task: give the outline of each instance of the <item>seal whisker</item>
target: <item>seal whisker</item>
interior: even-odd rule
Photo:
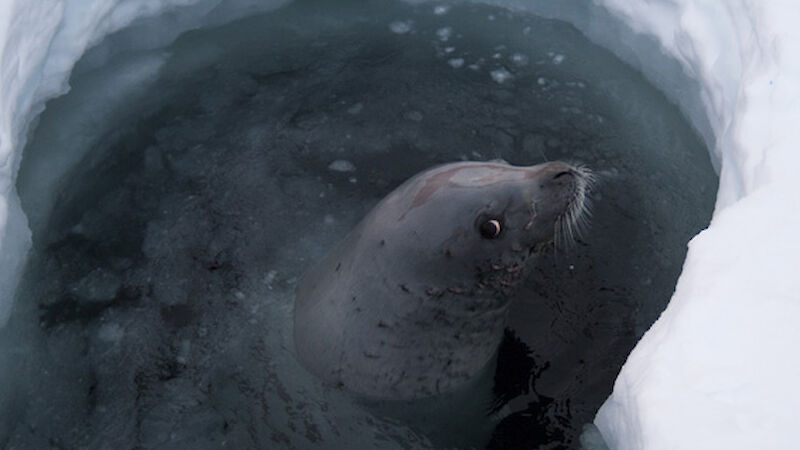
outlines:
[[[573,196],[564,211],[555,221],[555,226],[554,241],[556,248],[561,248],[567,250],[573,247],[576,239],[582,237],[584,233],[588,228],[591,215],[590,201],[588,198],[588,194],[594,185],[596,178],[592,172],[584,166],[578,165],[573,168],[575,177],[575,186]]]

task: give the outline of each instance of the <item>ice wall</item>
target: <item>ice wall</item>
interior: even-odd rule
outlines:
[[[713,151],[721,159],[721,178],[716,210],[710,227],[691,241],[684,270],[668,308],[633,351],[616,382],[614,392],[597,415],[596,423],[613,448],[749,448],[772,449],[796,447],[793,430],[800,424],[796,411],[800,401],[800,392],[795,381],[800,373],[800,358],[794,348],[800,336],[796,323],[800,315],[800,283],[797,276],[800,242],[796,237],[800,216],[795,194],[800,181],[795,172],[798,161],[798,101],[800,97],[800,53],[797,49],[800,10],[796,2],[718,2],[715,7],[706,2],[637,3],[620,1],[607,3],[610,8],[638,30],[654,33],[670,55],[674,55],[701,84],[705,110],[714,134]]]
[[[13,296],[31,240],[27,220],[21,209],[15,186],[19,166],[28,131],[48,99],[64,94],[69,90],[68,79],[75,64],[88,50],[93,49],[87,64],[100,65],[119,51],[157,49],[165,46],[183,32],[193,28],[223,23],[245,15],[278,7],[287,0],[95,0],[6,0],[0,4],[0,327],[7,321]],[[56,149],[49,157],[35,163],[34,173],[30,177],[43,193],[32,214],[45,217],[51,205],[53,193],[62,177],[80,160],[81,154]],[[128,77],[129,82],[141,81],[141,77]]]
[[[641,70],[682,108],[707,141],[721,175],[717,207],[711,226],[692,241],[682,275],[669,307],[632,353],[616,383],[614,391],[595,421],[612,448],[793,448],[793,430],[800,422],[794,412],[799,402],[800,357],[793,347],[800,339],[797,323],[800,316],[800,284],[796,273],[800,242],[794,235],[800,224],[800,212],[795,195],[800,179],[794,173],[800,160],[796,147],[800,141],[800,52],[799,9],[793,0],[707,2],[699,0],[666,0],[635,2],[623,0],[563,1],[493,0],[513,10],[524,10],[567,20]],[[204,0],[7,0],[0,4],[0,325],[7,320],[13,293],[31,236],[14,188],[26,133],[48,99],[68,91],[67,79],[77,58],[110,34],[114,45],[97,46],[92,58],[98,65],[116,49],[159,48],[187,29],[232,19],[240,15],[277,6],[279,2]],[[41,161],[41,175],[54,185],[79,158],[74,155],[58,166]]]

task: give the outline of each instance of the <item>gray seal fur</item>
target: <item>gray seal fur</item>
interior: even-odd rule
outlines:
[[[568,237],[585,216],[586,196],[592,177],[588,170],[558,161],[520,168],[500,162],[462,162],[438,166],[414,176],[384,198],[324,261],[307,273],[295,291],[294,338],[298,358],[312,373],[332,384],[366,396],[387,399],[415,399],[449,391],[469,380],[488,363],[501,341],[507,317],[510,296],[523,277],[526,259],[536,255],[539,248],[561,236]]]

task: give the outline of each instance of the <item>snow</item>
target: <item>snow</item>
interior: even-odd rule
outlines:
[[[759,189],[730,207],[718,212],[711,227],[692,241],[683,274],[669,307],[631,355],[615,387],[615,394],[606,402],[596,421],[613,448],[689,448],[691,442],[698,448],[790,448],[794,446],[790,430],[797,425],[795,410],[800,398],[794,382],[800,374],[800,366],[792,348],[800,337],[796,322],[800,309],[796,293],[800,287],[795,271],[800,244],[793,236],[797,222],[791,218],[799,203],[782,186],[776,185]],[[776,216],[773,212],[784,209],[785,213]],[[674,430],[691,430],[687,433],[675,433]],[[626,417],[638,417],[635,422]],[[741,245],[730,245],[733,240]]]
[[[800,373],[800,360],[793,348],[800,337],[796,324],[800,311],[800,283],[796,274],[800,252],[796,231],[800,216],[795,192],[799,181],[794,169],[798,161],[796,146],[800,139],[797,128],[799,91],[797,50],[799,10],[792,2],[729,2],[712,4],[684,1],[664,5],[616,1],[607,5],[635,28],[655,34],[665,50],[700,82],[705,111],[715,138],[708,145],[720,160],[720,187],[714,217],[708,229],[692,240],[681,277],[668,308],[633,351],[616,382],[614,392],[599,412],[595,422],[612,448],[790,448],[796,446],[792,430],[798,425],[796,410],[800,397],[795,381]]]
[[[618,377],[613,393],[594,420],[611,449],[698,448],[790,448],[795,446],[796,406],[800,404],[800,390],[795,382],[800,374],[800,358],[794,348],[800,337],[796,324],[800,313],[800,284],[796,275],[800,246],[795,234],[800,224],[796,147],[800,139],[800,55],[798,51],[800,11],[793,0],[705,2],[698,0],[661,0],[657,1],[597,0],[588,7],[581,1],[533,2],[527,0],[487,1],[568,21],[639,69],[676,102],[705,138],[721,176],[715,214],[710,226],[691,242],[683,271],[670,305],[633,351]],[[133,48],[156,49],[174,39],[181,31],[228,20],[255,10],[276,7],[278,2],[202,0],[120,0],[116,1],[48,0],[7,0],[0,7],[0,325],[8,319],[13,294],[30,244],[30,232],[16,192],[17,174],[28,131],[47,100],[68,91],[68,76],[79,57],[107,36]],[[42,159],[41,172],[56,171],[47,177],[53,188],[79,156],[61,155],[62,161],[54,168]],[[97,62],[114,56],[101,44],[90,51]],[[410,33],[413,24],[399,21],[388,25],[394,33]],[[102,329],[103,339],[114,340],[123,335],[119,328]],[[49,205],[45,198],[37,211],[44,216]],[[130,26],[139,33],[118,32]]]

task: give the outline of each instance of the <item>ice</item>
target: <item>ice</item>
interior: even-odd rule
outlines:
[[[17,195],[11,187],[2,188],[4,172],[8,166],[4,163],[0,168],[0,210],[0,328],[7,322],[13,304],[12,298],[23,269],[26,255],[31,243],[31,236],[26,218],[21,208]],[[0,148],[1,150],[5,140],[0,138]],[[12,158],[8,155],[6,163]]]
[[[512,79],[513,75],[505,68],[501,68],[490,71],[491,78],[498,84],[502,84]]]
[[[439,5],[435,7],[434,8],[434,14],[439,15],[443,15],[447,13],[449,9],[449,7],[444,5]]]
[[[791,448],[791,437],[780,432],[796,423],[795,407],[800,400],[793,381],[799,372],[797,357],[780,343],[797,342],[800,333],[794,324],[800,310],[795,293],[800,284],[792,272],[800,244],[793,236],[795,227],[792,221],[773,222],[770,211],[797,203],[780,186],[761,189],[731,207],[717,213],[712,226],[692,240],[683,274],[669,307],[630,356],[612,396],[600,412],[597,422],[611,444],[620,448],[682,446],[690,441],[703,448]],[[661,421],[645,421],[637,428],[628,428],[622,419],[629,409],[644,418],[661,415]],[[669,426],[691,429],[691,436],[674,436],[665,429]],[[756,247],[725,245],[732,240],[758,242]],[[740,284],[724,283],[722,277],[737,277],[745,281]],[[689,428],[688,420],[701,421],[703,428]],[[768,271],[752,271],[751,264],[768,267]],[[779,246],[771,247],[766,243],[773,238],[781,242]],[[706,428],[717,429],[721,434],[707,435]],[[770,229],[770,239],[763,235],[763,229]],[[648,346],[659,346],[656,353]],[[719,324],[709,328],[709,322]],[[632,388],[621,389],[626,384]]]
[[[72,292],[85,301],[96,302],[105,302],[113,300],[122,284],[120,277],[99,267],[91,272],[83,278],[72,288]]]
[[[511,57],[512,62],[517,65],[520,66],[524,66],[528,64],[529,60],[528,56],[521,53],[514,53]]]
[[[464,59],[462,58],[453,58],[448,60],[448,64],[452,67],[457,69],[462,67],[464,64]]]
[[[795,352],[798,292],[793,269],[798,267],[796,230],[800,217],[794,196],[800,179],[796,176],[800,89],[798,55],[800,13],[793,2],[708,2],[685,0],[634,2],[619,0],[557,2],[495,1],[514,11],[527,10],[568,21],[636,67],[678,105],[705,139],[721,177],[713,222],[691,243],[682,275],[669,307],[632,353],[596,423],[612,448],[792,448],[799,396],[796,381],[800,365]],[[163,69],[159,50],[184,30],[224,21],[277,4],[240,1],[219,2],[198,0],[89,2],[15,0],[0,4],[0,305],[0,324],[5,323],[30,243],[30,231],[16,191],[18,181],[40,196],[27,211],[34,229],[43,227],[62,177],[72,173],[85,147],[26,156],[32,160],[30,176],[16,178],[28,133],[46,100],[68,91],[68,77],[77,59],[93,46],[80,70],[89,71],[115,58],[119,49],[152,51],[115,81],[96,92],[125,95]],[[95,358],[127,359],[114,344],[137,338],[141,347],[153,349],[142,337],[158,334],[130,317],[118,317],[118,330],[99,328]],[[170,437],[186,440],[190,437],[174,435],[163,422],[175,412],[154,408],[143,424],[160,446]],[[182,274],[166,271],[163,280],[154,279],[154,289],[168,308],[186,301],[168,288]],[[80,344],[64,329],[62,342],[52,339],[50,352],[64,362]],[[146,233],[154,244],[166,241],[159,234],[188,230],[185,223],[156,222]],[[115,401],[135,397],[135,392],[110,391],[98,396],[98,415]],[[56,389],[83,375],[65,363],[66,377],[43,380]],[[51,400],[53,408],[79,403],[69,386]],[[178,381],[152,396],[177,397],[188,388]],[[176,257],[149,246],[149,255],[170,267]],[[124,435],[131,425],[110,423],[106,436]],[[176,403],[184,413],[198,407],[193,396]],[[412,24],[403,21],[390,23],[393,32],[409,33]],[[96,120],[76,125],[80,133],[104,122],[102,112]],[[173,164],[179,173],[194,169],[190,158]],[[219,418],[198,414],[200,424],[216,424]],[[173,198],[165,206],[179,208],[183,199]],[[152,171],[163,171],[160,158],[150,165]],[[495,23],[501,18],[495,13],[484,16]],[[530,35],[532,28],[522,27],[519,34]],[[451,11],[436,9],[433,15]]]
[[[594,424],[586,424],[580,438],[581,450],[610,450],[600,432]]]
[[[96,2],[51,1],[31,2],[12,0],[0,5],[0,63],[0,114],[3,118],[0,129],[0,264],[0,326],[6,322],[11,309],[11,302],[30,243],[30,232],[15,189],[20,162],[21,150],[25,145],[29,128],[43,108],[44,101],[69,91],[68,77],[77,60],[87,52],[91,53],[87,59],[98,65],[114,56],[112,48],[159,49],[184,31],[202,24],[210,25],[227,21],[247,13],[275,8],[281,4],[281,0],[260,3],[249,0],[233,0],[222,4],[216,0],[161,0]],[[54,184],[81,158],[68,149],[41,156],[46,162],[53,158],[52,163],[42,163],[43,177],[38,172],[30,175],[42,182],[41,197],[53,196]],[[122,78],[131,76],[133,80],[120,80],[116,85],[124,95],[127,81],[138,85],[141,72],[147,73],[153,65],[149,58],[140,66],[121,74]],[[29,215],[44,217],[52,201],[44,200],[29,208]],[[117,88],[100,85],[98,92],[117,94]],[[97,45],[108,35],[113,35],[114,45]]]
[[[440,41],[446,42],[447,41],[452,37],[453,33],[453,28],[451,27],[442,27],[436,31],[436,34]]]
[[[390,23],[389,27],[391,31],[397,34],[403,34],[407,33],[411,31],[413,27],[413,22],[405,20],[407,21],[395,21]]]
[[[404,113],[404,117],[411,121],[416,122],[421,122],[424,118],[423,114],[421,112],[414,110]]]
[[[363,107],[363,103],[359,102],[358,102],[347,109],[347,112],[354,115],[359,113],[362,111]]]
[[[355,166],[352,162],[345,160],[336,160],[332,162],[328,165],[328,169],[335,172],[352,172],[356,170]]]
[[[124,335],[124,331],[118,324],[112,323],[101,325],[98,331],[98,338],[103,341],[114,343],[120,341]]]

